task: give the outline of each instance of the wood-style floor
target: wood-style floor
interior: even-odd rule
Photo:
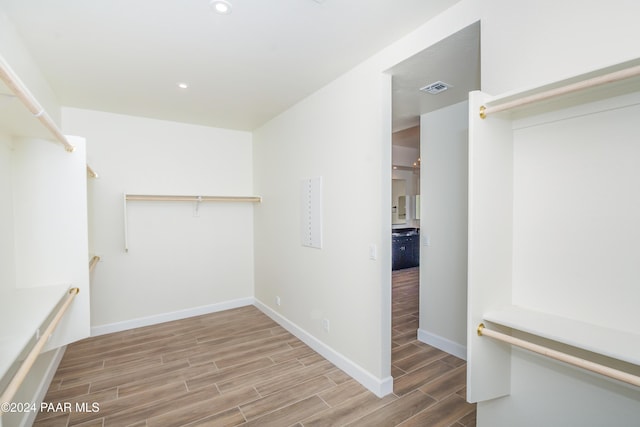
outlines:
[[[39,413],[34,426],[163,426],[327,426],[444,426],[467,427],[475,425],[475,406],[465,402],[465,365],[463,361],[417,341],[416,332],[418,325],[418,268],[393,273],[393,358],[394,394],[379,399],[252,306],[86,339],[69,346],[44,399],[57,411]],[[70,404],[72,410],[59,410]]]

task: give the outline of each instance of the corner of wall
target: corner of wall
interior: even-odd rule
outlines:
[[[316,338],[285,317],[273,310],[257,298],[254,303],[256,307],[273,320],[337,367],[342,370],[366,388],[379,397],[383,397],[393,392],[393,378],[389,376],[383,378],[379,378],[369,372],[359,365]]]
[[[418,329],[418,340],[424,343],[437,348],[464,360],[467,360],[467,347],[446,338],[422,329]]]

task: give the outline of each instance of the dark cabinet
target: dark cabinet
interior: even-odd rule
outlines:
[[[392,231],[392,270],[397,270],[419,266],[419,230],[414,228],[410,229],[397,229]]]

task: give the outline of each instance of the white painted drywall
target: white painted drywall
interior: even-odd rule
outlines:
[[[640,222],[640,176],[636,160],[640,159],[640,145],[636,142],[640,129],[640,95],[636,94],[597,103],[598,107],[579,106],[573,113],[574,117],[561,121],[555,115],[548,123],[525,127],[514,131],[514,177],[513,304],[618,330],[640,333],[640,313],[636,307],[640,297],[638,282],[640,275]]]
[[[3,236],[0,240],[0,292],[15,289],[14,217],[13,210],[13,195],[11,171],[11,141],[10,137],[4,135],[0,135],[0,196],[3,201],[0,205],[0,236]]]
[[[44,349],[59,347],[89,336],[90,295],[88,267],[87,217],[85,140],[79,137],[68,137],[75,150],[70,154],[59,145],[46,140],[16,137],[12,154],[13,207],[14,211],[14,248],[16,270],[15,287],[19,289],[62,285],[66,287],[77,287],[80,291]]]
[[[119,326],[125,328],[141,318],[151,318],[175,312],[188,313],[189,310],[253,296],[253,205],[249,203],[201,203],[198,217],[194,216],[194,202],[128,202],[128,225],[129,253],[124,251],[124,230],[123,193],[179,195],[252,195],[252,151],[250,133],[191,125],[77,109],[65,108],[63,112],[64,131],[86,135],[87,141],[88,161],[101,177],[90,181],[90,229],[92,252],[102,258],[92,275],[92,327]]]
[[[448,11],[324,87],[254,132],[254,158],[255,190],[266,198],[255,213],[256,298],[382,382],[390,376],[391,250],[391,80],[383,71],[478,20],[477,5],[473,2],[461,2]],[[323,250],[301,248],[298,227],[290,225],[299,215],[298,187],[301,178],[323,175],[324,197]],[[328,334],[321,329],[323,318],[330,319],[331,329]],[[377,260],[369,259],[371,244],[377,247]],[[274,303],[277,295],[281,301],[280,307]]]
[[[421,335],[430,344],[465,358],[466,336],[467,277],[468,169],[468,102],[466,101],[421,116],[421,150],[422,156],[421,191],[421,214],[420,327]]]
[[[610,381],[604,381],[596,375],[522,350],[514,349],[512,353],[511,372],[511,396],[478,403],[478,427],[511,427],[515,425],[519,427],[537,427],[541,426],[560,427],[577,425],[595,427],[605,426],[618,427],[637,426],[640,415],[640,394],[634,387]]]
[[[607,2],[588,0],[579,2],[544,0],[529,2],[506,0],[490,0],[482,3],[482,59],[481,63],[482,91],[492,95],[497,95],[514,90],[536,86],[640,56],[640,47],[636,42],[640,29],[637,24],[637,17],[640,10],[640,4],[633,0],[614,0]]]
[[[390,194],[380,194],[380,183],[383,177],[391,184],[391,147],[389,143],[384,164],[382,158],[382,137],[380,128],[383,75],[358,69],[344,76],[254,132],[254,156],[255,190],[265,198],[255,214],[256,298],[345,357],[352,360],[380,379],[389,375],[389,366],[381,366],[381,264],[387,260],[369,260],[370,245],[382,248],[381,229],[383,223],[382,203],[389,207],[383,221],[390,236]],[[323,181],[323,248],[317,249],[301,246],[299,233],[300,183],[303,178],[321,176]],[[326,317],[330,322],[330,332],[323,331],[322,322]],[[274,303],[277,295],[281,301],[280,307]]]

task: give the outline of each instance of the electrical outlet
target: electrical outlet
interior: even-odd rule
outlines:
[[[278,295],[277,297],[276,295],[275,302],[277,306],[281,306],[281,299]]]
[[[330,324],[329,319],[326,319],[326,318],[322,320],[322,326],[324,331],[328,333],[330,328]]]

